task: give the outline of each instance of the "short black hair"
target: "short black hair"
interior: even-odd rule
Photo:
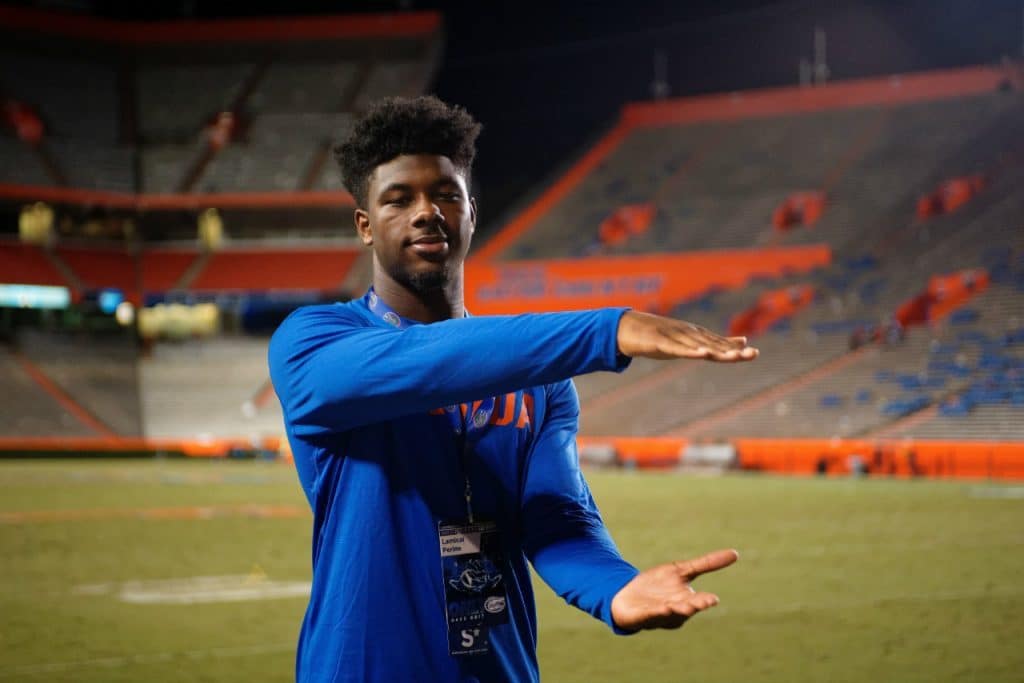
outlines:
[[[476,151],[475,143],[482,127],[463,107],[448,104],[433,96],[420,96],[415,98],[395,97],[382,99],[372,105],[356,122],[348,138],[334,149],[340,167],[344,184],[361,208],[367,206],[369,181],[376,167],[404,154],[428,154],[448,157],[456,168],[466,176],[468,182]]]

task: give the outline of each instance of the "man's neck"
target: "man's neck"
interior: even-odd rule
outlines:
[[[460,269],[444,287],[423,291],[415,291],[376,270],[373,279],[373,287],[378,297],[401,317],[424,323],[429,323],[456,318],[463,318],[465,313],[462,274]]]

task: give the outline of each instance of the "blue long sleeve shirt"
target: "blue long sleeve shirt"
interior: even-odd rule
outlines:
[[[575,441],[580,406],[570,377],[598,370],[622,370],[629,361],[617,355],[616,334],[622,309],[513,316],[476,317],[396,328],[370,310],[368,295],[357,301],[298,309],[282,324],[270,342],[269,362],[299,478],[313,512],[313,586],[298,645],[296,677],[299,682],[371,681],[478,682],[538,680],[536,614],[527,562],[564,600],[613,626],[610,600],[638,571],[619,556],[579,469]],[[438,539],[438,521],[466,518],[465,481],[458,443],[443,407],[480,401],[494,396],[494,407],[466,462],[476,516],[496,521],[501,535],[509,622],[490,629],[490,651],[479,656],[450,656]]]

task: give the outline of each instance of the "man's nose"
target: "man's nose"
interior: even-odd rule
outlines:
[[[417,227],[424,227],[438,221],[442,216],[441,210],[437,203],[434,202],[432,198],[424,196],[418,199],[415,206],[415,213],[413,219],[413,225]]]

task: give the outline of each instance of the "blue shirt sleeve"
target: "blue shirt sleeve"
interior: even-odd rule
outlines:
[[[638,570],[622,558],[605,526],[578,464],[576,439],[579,411],[578,397],[572,382],[568,380],[549,387],[547,413],[537,434],[526,468],[522,497],[524,550],[540,576],[564,600],[608,624],[618,634],[628,633],[615,627],[611,614],[611,602],[620,589],[638,574]]]
[[[472,317],[429,324],[417,324],[405,329],[372,324],[344,305],[307,307],[294,312],[274,334],[269,347],[270,375],[295,436],[310,439],[409,414],[546,384],[597,370],[622,370],[630,361],[617,353],[617,323],[626,309],[603,309],[581,312]]]

